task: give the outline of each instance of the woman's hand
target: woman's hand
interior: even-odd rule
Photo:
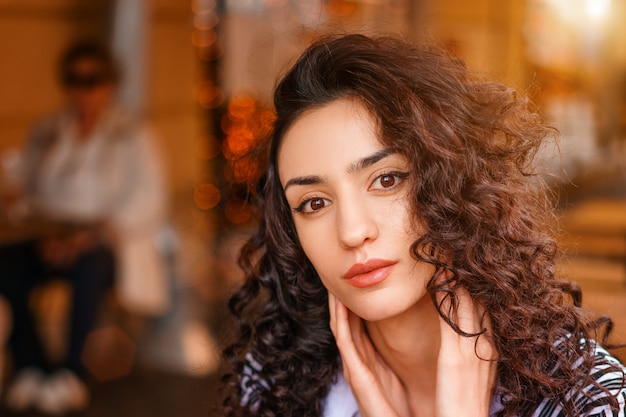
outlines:
[[[361,319],[345,307],[342,303],[329,293],[330,327],[335,337],[342,360],[344,377],[350,386],[357,402],[362,417],[407,417],[411,415],[405,390],[400,380],[380,356],[372,344]]]
[[[458,300],[457,323],[461,330],[467,333],[474,334],[486,329],[485,333],[476,337],[466,337],[457,333],[440,317],[441,344],[438,357],[436,399],[437,417],[475,416],[479,417],[488,416],[496,380],[497,362],[497,352],[491,338],[491,325],[483,307],[472,299],[466,289],[460,288],[455,292]],[[443,312],[447,311],[449,300],[440,297],[439,301]]]
[[[496,376],[497,362],[497,354],[490,337],[491,327],[482,307],[471,299],[466,290],[461,289],[456,292],[459,303],[457,321],[460,328],[467,333],[479,333],[485,325],[488,331],[479,337],[465,337],[455,332],[443,319],[439,318],[441,342],[438,358],[436,388],[435,408],[437,417],[453,417],[464,416],[483,417],[488,416]],[[409,396],[400,380],[380,356],[372,344],[361,319],[345,307],[342,303],[329,293],[330,324],[341,355],[344,375],[353,392],[363,417],[393,416],[401,417],[413,415],[409,405]],[[446,311],[448,300],[443,300],[442,311]]]

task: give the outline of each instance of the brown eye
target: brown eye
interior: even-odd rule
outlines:
[[[333,203],[328,199],[319,197],[315,197],[306,200],[302,202],[299,206],[293,209],[295,212],[299,212],[305,214],[312,214],[329,206]]]
[[[384,175],[380,177],[380,183],[382,187],[386,188],[391,187],[395,184],[396,180],[394,176],[392,175]]]
[[[395,189],[400,186],[405,179],[409,177],[409,173],[407,172],[394,171],[394,172],[383,173],[375,178],[369,188],[372,191],[376,190],[382,192],[389,192]]]
[[[310,209],[313,211],[319,210],[325,206],[325,202],[324,199],[320,198],[315,199],[311,200],[310,205]]]

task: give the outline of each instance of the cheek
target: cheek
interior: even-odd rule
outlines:
[[[392,203],[388,210],[390,212],[394,214],[391,216],[387,216],[387,228],[399,241],[411,243],[423,234],[423,229],[414,218],[406,200],[397,200]]]
[[[324,252],[323,248],[329,244],[321,233],[316,233],[311,230],[306,230],[304,231],[298,230],[298,234],[301,246],[306,256],[319,273],[319,267],[324,264],[322,261]],[[328,252],[326,252],[327,256]]]
[[[300,244],[305,254],[326,286],[325,279],[335,267],[333,261],[338,257],[334,255],[336,250],[333,244],[334,240],[334,229],[329,227],[323,222],[315,222],[315,225],[311,224],[299,224],[296,221],[296,228]]]

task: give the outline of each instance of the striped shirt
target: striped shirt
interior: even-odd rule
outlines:
[[[608,393],[591,384],[578,392],[575,401],[578,409],[583,411],[588,417],[626,417],[626,368],[613,356],[594,342],[595,356],[595,364],[591,371],[591,376],[603,387],[608,389]],[[348,384],[340,372],[323,402],[323,417],[360,417],[357,403]],[[248,353],[241,380],[242,395],[241,404],[254,410],[259,402],[261,397],[270,387],[269,383],[261,377],[262,365]],[[566,415],[560,403],[544,398],[532,413],[532,417],[572,417]],[[494,417],[504,408],[501,402],[502,397],[498,393],[498,388],[496,388],[490,410],[489,417]],[[619,405],[617,409],[612,409],[609,401],[611,396],[615,397]],[[577,366],[582,365],[582,360],[577,362]],[[616,366],[611,368],[610,363]]]

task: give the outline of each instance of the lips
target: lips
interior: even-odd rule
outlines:
[[[363,288],[375,285],[385,280],[390,273],[397,262],[388,260],[376,259],[371,259],[364,263],[359,263],[355,264],[345,273],[344,278],[350,284],[359,288]]]

